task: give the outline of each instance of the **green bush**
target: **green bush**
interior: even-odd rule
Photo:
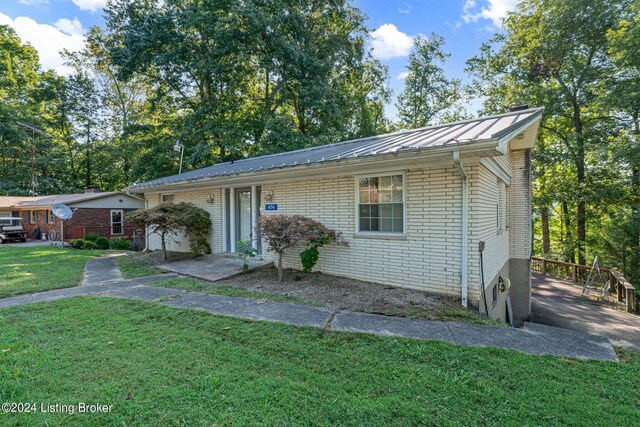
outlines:
[[[110,244],[107,238],[100,236],[102,237],[98,237],[95,242],[98,249],[109,249],[110,245]]]
[[[76,249],[82,249],[84,248],[85,240],[81,239],[74,239],[69,242],[71,246],[72,247]]]
[[[84,240],[87,241],[96,242],[97,238],[98,240],[98,235],[94,233],[89,233],[84,236]]]
[[[86,240],[84,242],[83,249],[88,250],[92,250],[97,248],[97,246],[95,242]]]
[[[111,249],[122,250],[131,250],[131,244],[129,240],[125,238],[121,237],[117,238],[114,238],[109,241],[110,247]]]

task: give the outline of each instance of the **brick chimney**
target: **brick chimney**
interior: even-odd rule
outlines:
[[[100,188],[96,185],[90,185],[85,188],[84,193],[97,193],[101,192]]]

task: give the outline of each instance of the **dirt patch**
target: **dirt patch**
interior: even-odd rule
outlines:
[[[285,268],[283,282],[277,281],[277,271],[273,268],[265,268],[223,280],[216,283],[249,291],[256,291],[288,296],[313,304],[325,306],[336,309],[436,320],[454,320],[483,323],[495,323],[485,318],[475,311],[463,308],[456,298],[437,295],[427,292],[378,284],[319,273],[305,273]]]
[[[150,251],[146,252],[141,252],[133,255],[133,260],[146,266],[154,267],[158,265],[163,264],[167,262],[179,261],[196,258],[198,256],[188,252],[179,252],[167,251],[168,260],[166,261],[163,260],[161,251]]]

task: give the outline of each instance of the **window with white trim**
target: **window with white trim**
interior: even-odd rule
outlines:
[[[162,203],[166,203],[173,202],[174,200],[174,194],[162,194],[161,197],[161,201]]]
[[[404,175],[400,174],[375,176],[359,177],[357,182],[358,190],[358,232],[369,233],[367,232],[394,233],[404,233]]]
[[[37,224],[38,222],[38,214],[36,210],[31,210],[30,213],[30,224]]]

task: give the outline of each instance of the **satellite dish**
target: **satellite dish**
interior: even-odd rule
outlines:
[[[57,204],[53,204],[52,207],[52,211],[55,216],[62,220],[67,220],[71,218],[73,214],[71,210],[68,206],[64,204],[59,203]]]

